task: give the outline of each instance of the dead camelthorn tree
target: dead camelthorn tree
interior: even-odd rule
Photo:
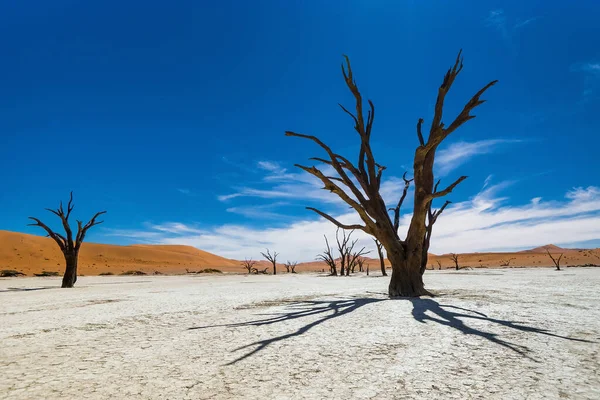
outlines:
[[[561,253],[558,258],[554,258],[552,254],[550,252],[548,248],[545,248],[546,252],[553,262],[555,266],[557,271],[560,271],[560,263],[564,253]]]
[[[349,276],[350,272],[354,273],[356,268],[358,267],[360,272],[363,272],[364,259],[362,256],[370,253],[370,251],[365,251],[364,246],[361,250],[354,252],[352,250],[356,241],[352,243],[352,247],[347,255],[347,263],[346,276]]]
[[[441,270],[442,268],[442,264],[440,260],[436,260],[436,261],[438,265],[438,270]]]
[[[455,269],[458,270],[460,269],[458,260],[459,258],[459,254],[454,253],[450,253],[449,256],[449,258],[453,261],[455,265]]]
[[[359,269],[359,272],[362,272],[366,270],[368,276],[369,272],[368,270],[369,266],[367,259],[362,257],[359,257],[356,261],[357,264]]]
[[[517,258],[510,258],[506,259],[500,260],[500,266],[504,266],[508,267],[512,261],[516,259]]]
[[[348,249],[350,246],[349,242],[351,238],[353,231],[352,231],[347,235],[345,230],[342,228],[342,235],[340,239],[339,232],[339,226],[336,230],[336,240],[338,248],[338,251],[340,255],[340,276],[345,276],[347,267],[349,271],[348,264],[348,257],[349,253]]]
[[[287,273],[296,273],[295,271],[296,265],[297,267],[298,262],[292,262],[288,260],[284,265],[285,268]]]
[[[81,246],[89,229],[94,226],[102,223],[104,221],[95,221],[98,217],[107,211],[97,212],[85,225],[81,221],[77,220],[78,229],[74,239],[73,232],[69,224],[69,218],[74,207],[73,202],[73,194],[71,191],[66,213],[63,208],[62,200],[58,209],[46,209],[60,218],[65,232],[64,236],[55,232],[40,220],[33,217],[28,217],[35,222],[27,225],[32,226],[39,226],[47,232],[47,236],[52,238],[58,245],[65,258],[66,266],[61,288],[72,288],[77,280],[77,275],[78,257]]]
[[[249,274],[253,273],[253,270],[257,269],[255,267],[255,266],[257,262],[251,259],[245,259],[242,263],[243,268],[247,270]]]
[[[382,276],[387,276],[387,274],[385,266],[385,261],[383,251],[383,246],[377,239],[373,239],[376,245],[380,261],[380,267],[382,274]]]
[[[274,251],[272,255],[269,250],[270,249],[266,249],[266,253],[261,252],[262,256],[266,259],[272,263],[273,267],[273,275],[276,275],[276,260],[279,253],[275,252]]]
[[[366,117],[363,108],[363,99],[354,79],[349,59],[345,57],[346,65],[342,64],[342,71],[345,82],[355,99],[355,114],[340,105],[343,111],[351,117],[360,139],[360,145],[356,165],[347,158],[337,153],[315,136],[287,131],[286,135],[311,140],[322,148],[327,154],[328,158],[311,158],[334,169],[336,176],[328,176],[315,166],[295,165],[318,179],[324,184],[324,189],[334,193],[357,212],[363,224],[344,224],[331,216],[313,207],[308,208],[342,229],[359,229],[373,236],[381,242],[385,249],[392,266],[392,274],[388,290],[389,296],[417,296],[429,294],[424,287],[422,274],[423,258],[427,256],[427,252],[423,251],[427,237],[427,220],[432,201],[447,195],[467,177],[463,175],[443,190],[434,190],[435,179],[433,171],[436,150],[444,140],[466,122],[474,118],[471,112],[485,101],[480,98],[485,91],[497,82],[492,81],[479,90],[466,104],[455,119],[448,124],[442,122],[444,104],[446,96],[463,67],[460,51],[453,66],[448,70],[438,90],[432,123],[426,138],[422,131],[423,119],[419,119],[415,129],[419,144],[415,151],[413,166],[413,176],[415,190],[413,212],[405,239],[401,239],[398,232],[398,226],[400,207],[395,207],[393,220],[388,213],[388,209],[380,193],[382,175],[385,167],[376,161],[370,143],[375,115],[375,105],[368,99],[368,111]]]
[[[329,266],[330,270],[330,276],[337,276],[337,263],[333,253],[332,249],[329,244],[326,236],[324,235],[325,240],[327,248],[323,253],[319,254],[316,258],[324,262]]]

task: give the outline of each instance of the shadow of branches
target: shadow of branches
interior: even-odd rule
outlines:
[[[521,322],[492,318],[483,313],[465,308],[449,305],[440,304],[432,299],[422,298],[408,298],[399,299],[363,297],[337,300],[313,301],[303,301],[290,303],[286,312],[271,314],[267,317],[244,322],[192,327],[187,330],[194,330],[221,327],[231,328],[242,327],[257,327],[287,322],[293,320],[318,316],[319,318],[302,326],[294,332],[256,341],[234,349],[232,353],[255,347],[226,365],[231,365],[243,360],[263,350],[272,344],[304,334],[313,328],[325,322],[351,313],[367,305],[387,301],[410,301],[413,307],[412,315],[415,320],[422,323],[431,322],[440,324],[457,330],[465,334],[477,336],[511,350],[526,358],[536,361],[529,355],[530,351],[527,347],[510,342],[501,338],[499,334],[489,332],[466,325],[463,319],[471,319],[484,321],[516,330],[524,332],[534,333],[572,341],[591,343],[591,341],[563,336],[553,333],[548,330],[534,327]]]

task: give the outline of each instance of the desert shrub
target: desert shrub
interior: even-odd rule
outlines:
[[[153,275],[164,275],[162,272],[158,271],[154,271]]]
[[[222,271],[217,269],[209,268],[204,269],[197,272],[199,273],[222,273]]]
[[[11,277],[24,276],[25,274],[21,272],[14,270],[0,270],[0,277]]]
[[[114,275],[114,273],[112,272],[103,272],[98,275],[100,276],[107,276]]]
[[[130,270],[125,272],[124,272],[119,275],[148,275],[145,272],[137,270]]]
[[[54,271],[43,271],[40,273],[35,273],[34,275],[38,277],[44,277],[59,276],[59,273]]]
[[[203,269],[196,271],[192,271],[188,269],[186,269],[186,273],[191,274],[211,273],[222,273],[222,271],[217,269],[209,268],[205,268],[207,269]]]

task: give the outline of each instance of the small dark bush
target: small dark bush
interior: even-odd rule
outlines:
[[[112,272],[103,272],[98,275],[100,276],[107,276],[114,275],[114,273]]]
[[[43,271],[40,273],[34,273],[35,276],[40,277],[44,277],[59,276],[59,273],[54,271]]]
[[[153,275],[164,275],[162,272],[158,271],[154,271]]]
[[[204,269],[197,272],[199,273],[222,273],[222,271],[217,269],[210,268],[206,268],[208,269]]]
[[[119,275],[148,275],[145,272],[137,270],[131,270],[122,273]]]
[[[0,277],[10,277],[25,276],[25,274],[21,272],[14,270],[0,270]]]

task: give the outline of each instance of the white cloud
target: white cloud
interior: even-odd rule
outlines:
[[[521,140],[510,139],[492,139],[473,142],[455,142],[449,145],[447,148],[439,150],[436,156],[436,167],[437,175],[444,176],[461,165],[467,162],[476,155],[487,154],[494,152],[502,144],[517,143]]]
[[[178,188],[177,190],[181,193],[187,195],[191,194],[191,191],[188,189]]]
[[[567,193],[564,201],[544,201],[540,198],[535,198],[523,205],[504,205],[506,198],[498,195],[513,182],[504,182],[489,186],[468,201],[455,203],[445,211],[434,227],[431,251],[435,253],[466,252],[517,249],[539,246],[547,243],[564,244],[600,239],[600,188],[591,186],[586,188],[575,188]],[[180,223],[153,225],[141,231],[112,231],[111,235],[119,235],[148,242],[189,245],[230,258],[258,257],[265,246],[281,252],[283,258],[309,262],[324,248],[323,233],[332,239],[336,228],[329,222],[307,213],[307,220],[290,223],[283,227],[252,228],[244,225],[225,225],[204,229],[199,229]],[[335,216],[345,223],[361,223],[356,214],[347,212]],[[355,236],[360,239],[360,245],[372,250],[373,246],[370,237],[358,231]],[[411,215],[407,214],[401,218],[401,232],[406,232]]]

